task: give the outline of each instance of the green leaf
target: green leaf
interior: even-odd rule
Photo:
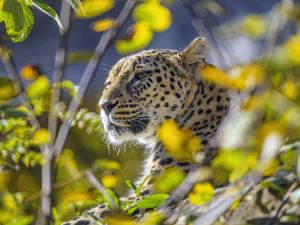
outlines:
[[[147,180],[151,177],[150,176],[146,176],[138,185],[138,186],[136,190],[136,195],[139,196],[141,191],[143,187],[146,182],[147,181],[149,181]]]
[[[64,29],[62,24],[59,18],[59,17],[54,9],[43,1],[44,0],[33,0],[33,5],[41,11],[49,16],[54,19],[57,24],[62,31]]]
[[[54,84],[55,87],[59,87],[64,89],[68,91],[69,91],[69,93],[73,96],[75,96],[77,94],[77,90],[73,82],[69,80],[64,80],[62,81]]]
[[[29,35],[31,30],[34,23],[34,17],[30,9],[26,4],[18,2],[19,1],[13,0],[5,0],[3,1],[2,2],[2,6],[0,6],[1,10],[0,11],[0,21],[5,23],[6,29],[6,31],[11,40],[15,42],[19,42],[25,40]]]
[[[172,191],[181,184],[181,183],[185,177],[185,173],[180,169],[176,167],[169,167],[171,168],[167,168],[163,174],[161,176],[157,177],[155,184],[155,190],[160,193],[169,193]]]
[[[126,185],[131,189],[131,190],[136,191],[136,187],[131,180],[125,180]]]
[[[113,203],[118,206],[120,206],[119,198],[118,197],[116,193],[111,189],[106,189],[107,194],[108,194],[113,202],[110,201],[110,199],[106,198],[105,194],[104,197],[103,195],[105,201],[107,202],[110,207],[112,207],[112,205]]]
[[[27,117],[27,113],[26,113],[23,111],[11,108],[5,111],[5,115],[8,117],[19,118],[25,118]]]
[[[135,212],[138,208],[139,207],[134,206],[130,208],[127,210],[128,215],[130,215]]]
[[[90,18],[98,16],[111,9],[115,4],[115,0],[82,0],[82,6],[80,11],[79,9],[76,13],[76,16],[80,18]]]
[[[16,218],[5,224],[8,225],[28,225],[32,223],[34,221],[34,217],[32,216],[23,216]]]
[[[4,100],[8,100],[16,96],[16,89],[14,83],[11,79],[4,77],[0,77],[0,102]]]
[[[280,158],[281,160],[287,168],[287,169],[291,169],[296,168],[297,164],[297,150],[293,149],[292,149],[288,151],[283,153]]]
[[[137,202],[137,206],[140,208],[145,209],[154,208],[163,204],[169,196],[168,194],[152,194],[154,195],[150,195],[142,199],[141,201]]]
[[[49,90],[50,86],[50,82],[48,78],[46,76],[42,75],[43,76],[40,76],[33,82],[27,87],[26,92],[29,98],[37,98],[42,96]]]

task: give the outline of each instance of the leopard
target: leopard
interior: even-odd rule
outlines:
[[[206,39],[198,36],[181,51],[165,49],[155,49],[145,50],[125,57],[119,60],[110,70],[99,102],[101,120],[108,140],[112,144],[117,145],[128,142],[136,142],[144,146],[146,158],[142,174],[138,180],[137,184],[145,180],[139,197],[131,193],[120,200],[136,201],[154,193],[153,180],[164,172],[167,168],[176,167],[187,173],[199,162],[176,160],[166,149],[159,139],[157,133],[158,128],[167,120],[174,120],[180,128],[191,130],[201,141],[204,156],[201,165],[208,165],[216,153],[216,149],[213,142],[230,108],[230,99],[228,90],[204,79],[201,72],[204,67],[213,66],[205,61],[208,50],[208,45]],[[87,225],[102,224],[98,221],[113,213],[106,202],[88,211],[74,220],[63,223],[63,225]],[[145,213],[138,210],[133,215],[140,220]]]

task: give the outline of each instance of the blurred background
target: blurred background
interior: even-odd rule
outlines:
[[[210,48],[207,61],[221,68],[226,69],[243,64],[247,64],[263,57],[270,51],[274,41],[278,44],[286,41],[289,35],[298,32],[295,24],[289,23],[284,11],[297,5],[300,1],[284,0],[245,0],[241,1],[231,0],[186,0],[180,1],[164,0],[160,2],[170,12],[169,24],[165,25],[139,46],[126,50],[116,47],[118,40],[130,40],[134,35],[134,31],[137,18],[130,15],[101,59],[100,64],[90,82],[87,91],[82,100],[82,107],[96,113],[99,98],[110,67],[114,65],[120,58],[137,50],[159,48],[181,50],[197,36],[204,36],[208,41]],[[118,150],[104,142],[100,130],[88,130],[79,124],[74,124],[67,138],[65,149],[58,161],[58,180],[55,200],[57,204],[61,202],[74,203],[73,207],[65,206],[69,209],[60,216],[59,207],[52,211],[58,221],[74,216],[74,208],[84,208],[94,204],[90,202],[84,206],[78,202],[85,202],[94,197],[82,192],[91,189],[80,183],[76,184],[77,195],[67,196],[69,189],[61,189],[64,185],[62,181],[77,173],[93,166],[104,166],[96,159],[106,159],[116,161],[119,165],[107,161],[111,170],[107,172],[108,182],[112,182],[115,189],[120,195],[126,192],[125,179],[134,180],[141,173],[144,156],[141,146],[121,146]],[[60,43],[60,34],[57,23],[39,10],[33,7],[35,22],[29,37],[22,42],[14,43],[6,37],[4,24],[0,26],[1,43],[3,43],[10,49],[16,70],[21,74],[23,69],[29,66],[39,67],[39,73],[47,76],[52,82],[55,64],[55,55]],[[86,18],[72,14],[66,46],[67,52],[67,62],[64,73],[64,79],[73,82],[75,90],[81,78],[87,63],[96,47],[106,28],[96,27],[95,22],[108,18],[116,18],[126,2],[125,0],[110,1],[112,5],[98,15]],[[6,175],[0,187],[13,193],[26,193],[23,197],[28,199],[24,210],[36,214],[38,194],[40,187],[40,168],[20,165],[21,169]],[[56,12],[60,11],[61,1],[53,1],[45,0]],[[69,102],[72,97],[69,92],[63,91],[62,98],[65,102]],[[8,76],[4,66],[0,64],[0,76]],[[47,126],[46,118],[40,116],[41,125]],[[24,86],[29,85],[31,81],[27,79],[22,79]],[[9,219],[0,220],[0,224],[9,223]],[[69,167],[66,171],[59,169],[64,166]],[[276,40],[272,40],[273,35],[276,34]],[[61,195],[65,195],[65,199],[62,199]],[[63,174],[68,171],[69,175]],[[80,175],[76,177],[80,180]]]

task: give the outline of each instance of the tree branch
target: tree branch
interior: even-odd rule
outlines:
[[[10,78],[16,81],[17,87],[17,93],[19,93],[18,98],[22,104],[26,107],[30,115],[31,119],[31,123],[36,129],[40,129],[41,127],[39,122],[34,113],[34,111],[31,105],[29,100],[25,94],[25,89],[19,76],[14,64],[13,60],[10,58],[6,58],[2,57],[2,62],[6,71]]]
[[[58,85],[54,85],[62,81],[64,73],[64,71],[66,63],[66,57],[68,41],[70,23],[71,11],[71,7],[69,3],[65,0],[62,1],[60,16],[60,19],[64,28],[64,30],[61,36],[59,47],[56,52],[55,59],[55,69],[53,75],[53,91],[51,97],[50,110],[48,120],[48,129],[51,134],[52,138],[52,144],[55,139],[57,127],[57,116],[55,112],[54,111],[56,104],[59,102],[60,98],[61,89]]]
[[[112,197],[111,196],[106,190],[98,181],[94,175],[90,170],[88,170],[85,172],[86,176],[91,183],[96,189],[100,191],[104,198],[108,201],[110,206],[112,209],[113,210],[117,210],[118,208],[118,207],[115,203]]]
[[[55,68],[53,76],[53,91],[51,96],[51,100],[49,112],[48,123],[48,129],[51,135],[52,139],[50,143],[46,147],[43,156],[46,161],[42,166],[41,171],[41,196],[39,212],[37,220],[35,225],[45,224],[49,224],[49,221],[51,213],[51,207],[52,203],[51,198],[53,186],[53,177],[55,173],[55,167],[53,164],[53,143],[55,139],[57,126],[57,117],[54,111],[55,106],[58,102],[60,98],[60,87],[55,85],[56,83],[61,81],[63,77],[64,70],[66,62],[66,52],[70,21],[71,7],[69,3],[65,0],[63,0],[61,6],[60,15],[60,19],[64,28],[64,32],[62,33],[60,42],[59,47],[56,52],[55,61]]]

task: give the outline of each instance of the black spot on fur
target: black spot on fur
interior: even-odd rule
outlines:
[[[211,109],[207,109],[206,112],[206,114],[209,114],[213,111]]]
[[[90,223],[91,222],[86,220],[82,220],[77,222],[73,225],[89,225]]]
[[[222,111],[224,107],[223,105],[218,105],[216,108],[217,111]]]
[[[188,162],[177,162],[177,165],[182,166],[187,166],[191,164]]]
[[[161,165],[166,165],[170,164],[173,160],[172,158],[165,158],[167,159],[163,159],[158,163]]]
[[[145,190],[141,192],[141,195],[144,196],[150,194],[150,190]]]
[[[181,96],[179,93],[175,93],[175,95],[179,100]]]

